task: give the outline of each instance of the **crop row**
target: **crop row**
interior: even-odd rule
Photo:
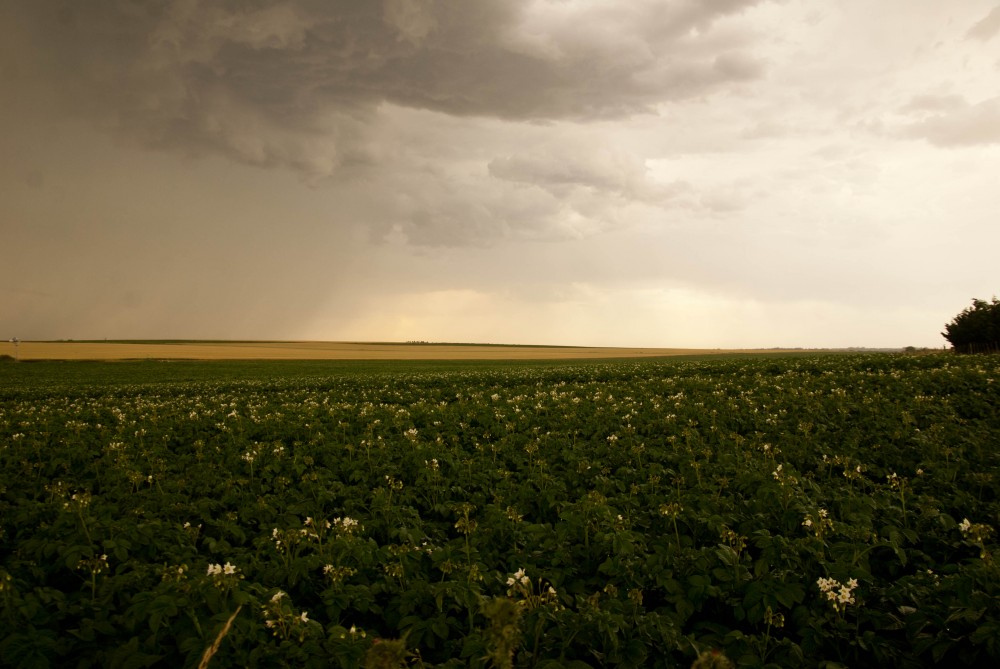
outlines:
[[[1,614],[5,623],[0,660],[21,666],[197,666],[209,648],[210,666],[357,666],[380,659],[432,666],[687,666],[702,651],[715,649],[746,666],[933,665],[943,662],[988,666],[1000,662],[1000,576],[995,529],[1000,523],[1000,362],[995,358],[869,356],[653,362],[237,381],[7,388],[0,403]]]

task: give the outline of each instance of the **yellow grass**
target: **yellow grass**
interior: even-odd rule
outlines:
[[[230,617],[220,631],[213,643],[205,651],[199,664],[198,669],[206,669],[211,659],[218,651],[222,641],[229,631],[234,620],[242,608],[241,604]]]
[[[235,360],[532,360],[557,359],[631,358],[724,353],[734,351],[716,349],[507,346],[334,342],[221,342],[138,343],[88,342],[43,342],[25,341],[20,343],[17,354],[21,360],[102,360],[158,359]],[[0,341],[0,355],[15,356],[14,343]]]

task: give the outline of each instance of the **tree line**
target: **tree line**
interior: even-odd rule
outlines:
[[[946,326],[942,335],[952,346],[954,351],[961,354],[980,353],[1000,353],[1000,301],[994,296],[991,302],[973,298],[972,305],[961,312]]]

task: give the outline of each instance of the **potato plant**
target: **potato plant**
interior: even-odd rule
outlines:
[[[739,666],[996,666],[1000,661],[1000,569],[996,529],[1000,524],[1000,357],[829,355],[564,365],[460,366],[282,376],[276,364],[268,377],[177,381],[136,378],[88,384],[85,363],[53,368],[67,383],[7,368],[0,390],[0,663],[19,666],[292,666],[688,667],[703,651],[715,651]]]

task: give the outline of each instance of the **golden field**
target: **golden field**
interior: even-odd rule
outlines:
[[[152,342],[144,343],[122,342],[20,342],[16,351],[14,343],[5,341],[0,344],[0,355],[16,356],[21,360],[125,360],[148,359],[227,360],[508,360],[628,358],[715,354],[735,351],[716,349],[593,347],[519,346],[459,344],[328,342]]]

